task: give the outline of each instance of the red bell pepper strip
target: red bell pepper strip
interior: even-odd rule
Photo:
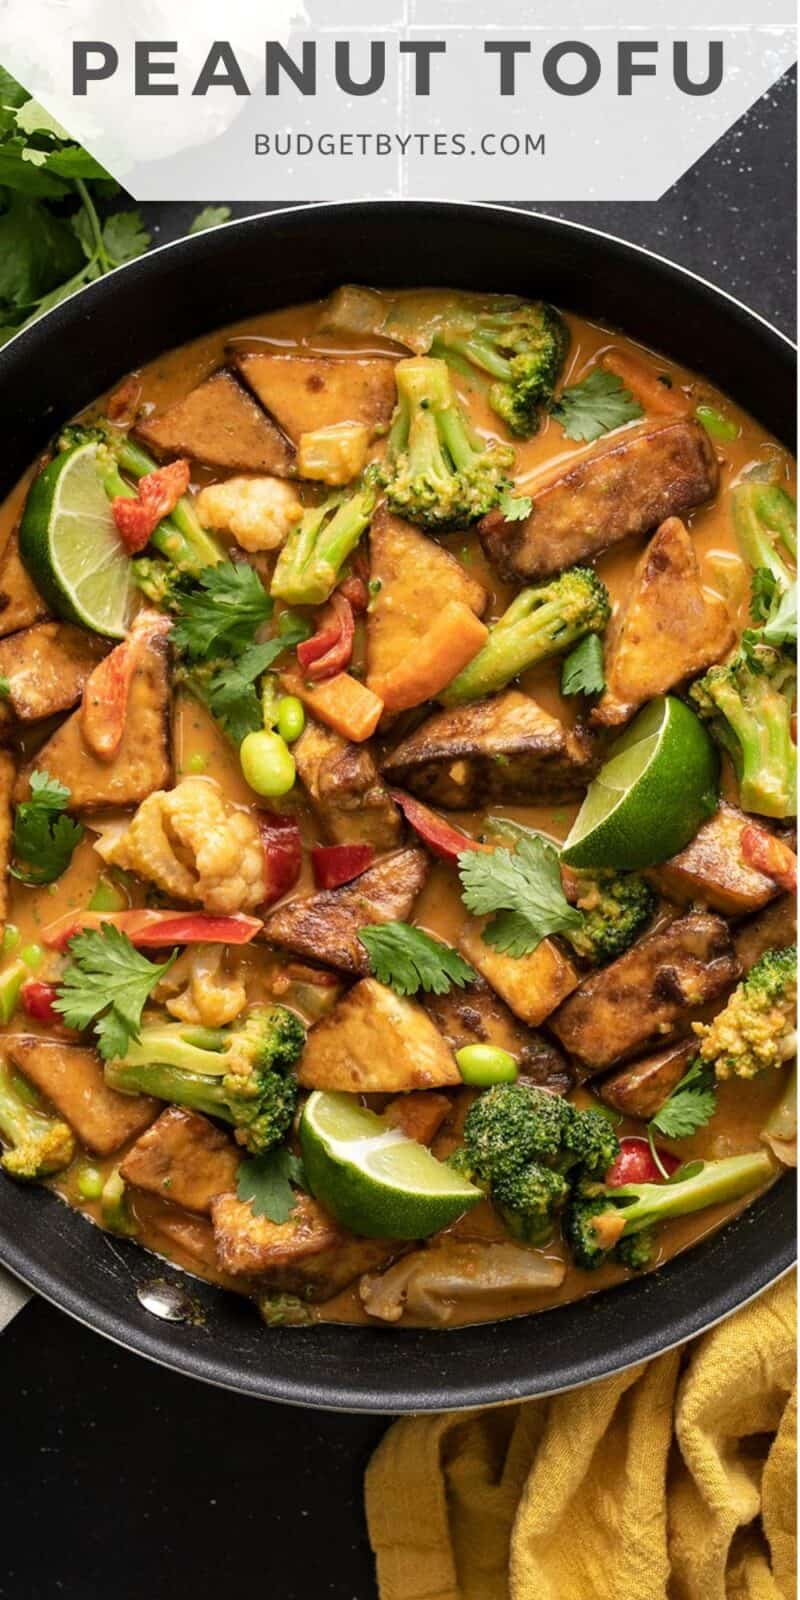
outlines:
[[[620,1140],[620,1151],[605,1177],[605,1183],[611,1187],[621,1187],[628,1184],[659,1183],[664,1181],[663,1173],[659,1170],[646,1138],[627,1137]],[[671,1175],[681,1164],[680,1159],[670,1152],[659,1148],[658,1155],[665,1171]]]
[[[460,854],[468,850],[491,852],[492,847],[478,842],[446,821],[430,808],[401,790],[392,790],[391,795],[410,825],[434,855],[443,860],[455,864]]]
[[[337,845],[314,847],[311,853],[313,874],[316,886],[323,890],[334,889],[355,879],[371,866],[375,857],[374,846],[366,844],[341,844]]]
[[[189,911],[185,912],[136,909],[117,912],[89,911],[65,916],[45,929],[41,937],[46,947],[64,951],[75,934],[109,924],[127,935],[136,948],[155,948],[202,943],[219,943],[242,945],[250,942],[263,926],[259,918],[238,914],[228,916]]]
[[[101,759],[110,760],[117,754],[124,734],[131,683],[140,661],[154,639],[169,632],[172,625],[171,619],[156,611],[144,610],[135,619],[127,638],[117,646],[94,668],[85,685],[81,713],[82,734],[91,751]]]
[[[781,889],[795,894],[797,887],[797,856],[790,846],[764,828],[754,823],[748,823],[742,831],[741,840],[742,854],[746,864],[769,878]]]
[[[295,818],[261,809],[257,814],[264,854],[265,886],[264,906],[268,907],[290,890],[298,880],[302,865],[302,843],[299,825]]]
[[[145,548],[159,523],[173,511],[178,502],[188,489],[190,477],[189,462],[183,458],[145,475],[138,481],[135,497],[116,496],[110,504],[117,531],[130,554],[136,554]]]
[[[346,599],[355,613],[363,613],[367,611],[369,603],[369,592],[367,584],[363,577],[353,574],[344,580],[338,587],[337,592]]]
[[[336,675],[347,668],[352,656],[355,628],[352,606],[342,593],[334,592],[321,616],[317,631],[312,637],[297,646],[297,658],[306,678],[313,681],[320,681]]]
[[[21,987],[20,998],[26,1014],[33,1019],[60,1029],[63,1025],[63,1019],[54,1008],[54,1002],[58,995],[58,988],[54,983],[29,978]]]

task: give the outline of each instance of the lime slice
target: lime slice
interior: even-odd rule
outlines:
[[[299,1131],[305,1171],[312,1193],[339,1222],[357,1235],[419,1240],[447,1226],[481,1199],[481,1192],[459,1174],[433,1156],[430,1151],[362,1106],[354,1096],[345,1093],[314,1091],[306,1103]]]
[[[20,529],[20,553],[25,566],[52,613],[110,638],[121,639],[126,635],[133,615],[136,590],[131,573],[131,561],[117,532],[97,461],[97,444],[91,441],[59,454],[31,485]]]
[[[649,704],[611,748],[608,759],[590,787],[564,847],[563,861],[577,868],[637,869],[655,865],[680,852],[694,837],[702,823],[715,812],[718,804],[719,762],[717,751],[704,725],[684,703],[673,697],[660,696]]]

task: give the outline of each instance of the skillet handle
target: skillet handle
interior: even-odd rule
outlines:
[[[5,1328],[32,1297],[32,1291],[16,1277],[3,1268],[0,1268],[0,1333]]]

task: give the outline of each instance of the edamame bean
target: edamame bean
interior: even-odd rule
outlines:
[[[87,1165],[80,1169],[77,1176],[77,1189],[82,1199],[89,1200],[99,1199],[103,1188],[103,1176],[97,1168]]]
[[[696,407],[696,417],[710,437],[725,442],[731,442],[737,438],[740,431],[738,425],[713,407],[701,404]]]
[[[267,730],[262,730],[247,735],[240,748],[240,762],[243,775],[252,789],[259,795],[272,798],[279,797],[289,792],[294,785],[296,772],[294,760],[284,740],[277,734]]]
[[[486,1044],[474,1044],[465,1046],[455,1052],[455,1059],[464,1082],[475,1087],[489,1087],[496,1084],[516,1081],[518,1074],[518,1065],[514,1056],[501,1048]]]
[[[34,943],[29,943],[20,950],[20,958],[31,971],[35,972],[41,965],[44,955],[44,951],[41,945]]]
[[[287,744],[294,743],[301,735],[305,726],[305,712],[302,702],[296,696],[284,696],[279,701],[277,711],[277,731]]]

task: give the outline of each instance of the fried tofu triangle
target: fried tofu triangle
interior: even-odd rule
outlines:
[[[108,647],[104,641],[69,623],[61,622],[44,622],[24,629],[0,641],[0,677],[8,681],[8,694],[0,703],[0,728],[18,722],[32,722],[67,710],[79,700],[85,684],[94,667],[106,655]]]
[[[160,458],[186,456],[207,466],[238,472],[266,473],[281,477],[289,476],[293,470],[294,452],[282,433],[230,371],[221,369],[195,388],[183,399],[139,423],[135,432],[140,441]]]
[[[372,978],[365,978],[351,989],[330,1014],[310,1031],[297,1074],[305,1088],[354,1093],[397,1093],[459,1085],[462,1080],[452,1052],[422,1006],[412,1000],[401,997]]]
[[[344,1230],[308,1195],[299,1194],[295,1208],[285,1223],[275,1223],[263,1216],[255,1216],[249,1203],[238,1200],[233,1193],[215,1199],[212,1209],[214,1234],[219,1264],[233,1279],[244,1276],[256,1279],[260,1288],[298,1295],[311,1303],[328,1299],[365,1271],[375,1270],[401,1251],[404,1246],[386,1240],[357,1238]]]
[[[421,798],[449,809],[472,809],[492,800],[533,804],[542,801],[565,801],[579,797],[594,774],[596,764],[592,741],[581,729],[568,729],[525,694],[512,690],[481,702],[436,713],[391,752],[383,765],[384,776]]]
[[[606,691],[591,713],[591,722],[609,727],[626,721],[640,705],[723,659],[735,642],[735,628],[726,604],[702,585],[693,539],[681,520],[674,516],[663,523],[642,554],[633,575],[625,604],[614,618],[607,638],[605,667]]]
[[[137,805],[154,791],[169,786],[172,780],[171,694],[169,676],[169,650],[167,638],[162,633],[152,639],[138,663],[130,685],[124,731],[118,751],[110,761],[91,753],[83,737],[81,709],[74,711],[19,774],[14,797],[17,802],[28,798],[30,771],[43,769],[70,789],[70,810],[79,811]]]
[[[200,1215],[211,1215],[212,1200],[234,1188],[242,1153],[227,1134],[202,1115],[170,1105],[133,1144],[120,1166],[122,1177],[134,1187],[153,1194]]]
[[[295,899],[275,910],[265,919],[264,936],[267,941],[289,950],[301,959],[321,962],[350,974],[365,974],[370,970],[367,952],[358,939],[358,930],[370,923],[409,920],[414,903],[427,878],[428,861],[424,851],[410,848],[385,857],[351,883],[340,888]]]
[[[708,435],[695,421],[670,420],[623,437],[620,442],[587,457],[534,490],[532,513],[523,521],[507,523],[499,511],[490,512],[479,527],[485,553],[502,578],[510,582],[539,580],[590,558],[627,537],[647,533],[669,517],[682,515],[711,497],[719,484],[719,469]]]
[[[24,567],[19,552],[18,537],[16,529],[11,535],[0,560],[0,637],[5,637],[44,619],[48,614],[46,605]]]
[[[283,432],[296,446],[303,434],[344,422],[362,423],[374,427],[388,424],[396,402],[393,360],[377,357],[328,357],[284,353],[277,354],[241,352],[234,354],[234,362],[243,379]]]
[[[130,1139],[141,1133],[157,1116],[159,1103],[148,1096],[118,1093],[106,1085],[101,1060],[94,1050],[58,1040],[31,1036],[17,1036],[6,1040],[7,1052],[11,1061],[29,1081],[33,1083],[73,1129],[81,1142],[95,1155],[110,1155]]]
[[[752,819],[737,807],[722,801],[716,814],[703,824],[689,845],[680,853],[657,867],[648,870],[646,876],[656,889],[668,899],[681,904],[699,903],[730,916],[740,916],[760,909],[778,893],[777,885],[745,860],[741,839],[745,828],[752,825]],[[772,834],[766,825],[759,823],[765,833]]]

